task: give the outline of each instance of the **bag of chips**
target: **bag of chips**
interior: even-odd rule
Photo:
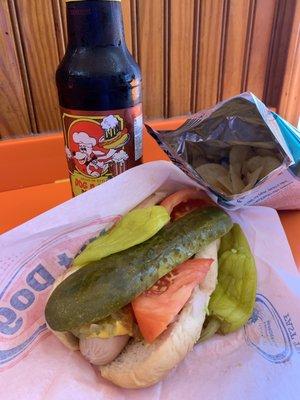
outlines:
[[[190,177],[199,183],[217,203],[228,209],[234,209],[250,205],[265,205],[280,209],[300,209],[300,132],[295,128],[275,113],[271,112],[256,96],[249,92],[245,92],[228,100],[219,103],[212,108],[200,112],[192,116],[180,127],[173,131],[155,131],[150,126],[146,126],[148,131],[159,144],[172,161]]]

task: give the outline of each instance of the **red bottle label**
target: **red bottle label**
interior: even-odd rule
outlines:
[[[139,164],[142,156],[142,139],[143,121],[141,107],[141,103],[131,108],[99,112],[93,111],[80,111],[76,110],[62,109],[62,115],[65,143],[65,148],[73,193],[75,196],[88,190]]]

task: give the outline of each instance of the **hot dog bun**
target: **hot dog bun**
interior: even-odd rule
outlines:
[[[152,344],[148,344],[143,341],[133,341],[128,344],[120,355],[111,363],[99,368],[102,376],[117,385],[126,388],[139,388],[151,386],[164,378],[193,348],[200,336],[206,313],[207,308],[211,294],[215,289],[217,283],[218,259],[217,254],[220,241],[218,240],[205,247],[195,257],[202,258],[212,258],[215,260],[211,266],[203,284],[199,287],[195,288],[190,299],[186,304],[180,313],[176,321],[172,323],[166,331],[157,339]]]

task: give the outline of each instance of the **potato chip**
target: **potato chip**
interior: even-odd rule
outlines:
[[[281,164],[281,163],[276,157],[272,156],[268,156],[264,157],[264,164],[263,173],[263,177],[267,175],[272,171],[279,167]]]
[[[242,167],[243,164],[241,163],[232,163],[229,165],[229,169],[230,167],[236,174],[241,175]]]
[[[248,157],[249,159],[248,155],[251,151],[251,147],[250,146],[236,145],[230,149],[229,157],[229,161],[230,165],[235,163],[242,164]]]
[[[232,193],[234,194],[241,193],[245,185],[242,179],[241,174],[242,164],[238,163],[234,163],[236,164],[230,164],[229,169],[229,174],[232,186]]]
[[[226,194],[230,194],[230,195],[234,193],[232,183],[230,179],[229,175],[227,172],[227,176],[224,176],[220,177],[217,179],[219,188],[222,190],[220,191]]]
[[[201,177],[210,185],[214,187],[218,187],[219,180],[218,182],[218,180],[228,176],[228,170],[222,166],[218,164],[214,163],[209,163],[201,165],[197,168],[196,169],[196,170]]]
[[[261,172],[262,172],[263,166],[259,166],[257,169],[252,172],[248,172],[247,177],[248,184],[244,187],[243,192],[245,192],[253,188],[259,179]]]
[[[277,152],[274,150],[267,149],[261,148],[257,148],[254,150],[257,155],[262,156],[267,156],[276,157]]]
[[[281,163],[276,157],[272,156],[266,156],[264,157],[260,156],[256,156],[251,158],[247,161],[247,171],[253,173],[258,167],[262,166],[261,174],[260,175],[260,179],[264,177],[277,168],[281,165]]]
[[[214,189],[221,193],[228,195],[239,194],[252,189],[258,181],[280,166],[281,163],[275,155],[279,155],[272,144],[268,143],[256,143],[246,142],[243,144],[239,143],[232,145],[228,153],[228,149],[210,145],[205,147],[206,158],[201,154],[197,161],[197,166],[196,170],[203,179]],[[227,153],[222,154],[226,149]],[[254,145],[260,146],[259,148]]]
[[[242,165],[241,176],[242,179],[245,183],[245,177],[247,176],[248,170],[247,166],[247,162],[246,162]]]
[[[247,159],[251,156],[253,156],[253,152],[250,146],[244,145],[236,145],[231,148],[229,155],[229,159],[230,163],[229,170],[230,177],[232,184],[233,192],[234,194],[241,193],[245,185],[242,179],[242,175],[247,175],[248,169],[243,170]]]
[[[247,160],[246,164],[247,166],[247,172],[249,172],[251,173],[258,169],[260,167],[262,167],[263,169],[264,163],[264,157],[260,156],[254,156]]]
[[[201,156],[200,156],[198,157],[197,158],[197,167],[195,168],[197,171],[197,168],[204,164],[207,164],[207,159],[205,157]]]

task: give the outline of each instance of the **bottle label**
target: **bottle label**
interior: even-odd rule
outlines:
[[[73,193],[75,196],[95,187],[118,175],[128,169],[138,165],[142,155],[142,141],[143,121],[141,108],[141,104],[125,109],[105,111],[85,111],[71,110],[62,108],[62,116],[65,144],[65,148]]]

